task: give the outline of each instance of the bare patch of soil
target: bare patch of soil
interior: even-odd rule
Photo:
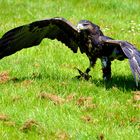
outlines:
[[[61,104],[65,102],[65,99],[64,99],[59,96],[54,94],[49,94],[51,93],[47,94],[49,93],[42,93],[38,96],[42,99],[48,99],[52,101],[56,104]]]
[[[69,135],[65,132],[60,132],[56,133],[56,135],[57,139],[58,137],[58,140],[69,140]]]
[[[9,72],[8,71],[4,71],[0,73],[0,83],[5,83],[10,80]]]
[[[39,124],[34,120],[28,120],[22,125],[24,126],[20,127],[21,132],[22,131],[26,131],[30,130],[34,127],[37,127]]]
[[[0,114],[0,121],[8,121],[9,120],[9,116],[5,114]]]

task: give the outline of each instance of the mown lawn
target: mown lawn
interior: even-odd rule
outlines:
[[[42,139],[50,140],[57,139],[65,140],[69,139],[76,140],[92,140],[96,139],[107,140],[140,140],[140,92],[135,87],[135,83],[129,67],[128,61],[114,61],[112,64],[112,80],[105,84],[102,79],[100,61],[98,61],[95,67],[91,72],[93,79],[89,81],[76,80],[72,78],[79,73],[73,68],[77,67],[82,70],[85,70],[89,63],[87,57],[81,53],[73,54],[71,50],[61,43],[55,40],[43,40],[39,46],[23,50],[15,54],[5,58],[0,61],[0,139],[4,140],[27,139],[37,140]],[[75,24],[82,19],[87,19],[99,25],[105,34],[116,39],[126,40],[136,45],[140,49],[140,0],[126,0],[122,1],[118,0],[110,0],[106,1],[100,0],[73,0],[69,1],[63,0],[29,0],[20,1],[22,0],[0,0],[0,36],[10,29],[36,20],[53,17],[63,17]]]

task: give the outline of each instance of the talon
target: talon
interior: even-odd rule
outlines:
[[[77,69],[80,75],[84,74],[80,69],[76,68],[75,67],[76,71]]]
[[[75,76],[74,78],[79,79],[81,78],[81,75],[77,75],[79,76]]]
[[[83,79],[88,81],[91,77],[92,79],[92,76],[85,72],[85,73],[80,70],[77,68],[76,68],[78,71],[80,75],[75,77],[78,79],[83,78]]]
[[[88,81],[91,77],[92,79],[92,76],[87,74],[85,74],[83,78]]]

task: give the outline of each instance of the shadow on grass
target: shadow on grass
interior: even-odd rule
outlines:
[[[43,79],[43,76],[40,74],[36,74],[34,73],[29,76],[20,77],[20,78],[18,77],[14,77],[9,80],[11,83],[11,81],[15,83],[18,83],[26,80],[30,80],[41,79],[39,80]]]
[[[104,86],[107,88],[105,89],[110,89],[114,87],[118,88],[122,90],[130,91],[132,90],[136,90],[140,89],[140,85],[137,89],[135,81],[133,78],[134,77],[126,77],[122,76],[118,75],[120,76],[114,76],[108,81],[104,81],[103,79],[97,80],[98,79],[93,79],[92,81],[95,85],[99,87]]]
[[[120,76],[113,76],[110,80],[105,82],[103,79],[92,79],[90,80],[92,84],[93,83],[98,87],[105,87],[106,89],[110,89],[114,87],[119,88],[119,89],[129,91],[133,90],[137,90],[139,89],[140,91],[140,86],[137,88],[134,80],[133,77],[128,77],[122,76],[118,75]],[[38,73],[36,74],[34,73],[29,76],[22,77],[18,78],[17,77],[13,78],[10,79],[10,81],[17,83],[17,82],[21,82],[25,80],[42,80],[46,78],[46,79],[61,80],[63,80],[61,81],[65,80],[69,78],[66,76],[62,77],[61,75],[60,77],[57,75],[58,76],[54,75],[50,75],[46,73],[45,75],[43,74]],[[78,81],[78,79],[75,79],[71,78],[71,80],[75,80]]]
[[[9,80],[9,82],[13,82],[16,83],[21,82],[27,80],[42,80],[47,79],[59,81],[60,80],[64,80],[68,79],[68,76],[63,75],[65,76],[63,76],[56,74],[53,73],[52,75],[47,73],[43,74],[45,73],[32,73],[31,75],[20,77],[14,77]]]

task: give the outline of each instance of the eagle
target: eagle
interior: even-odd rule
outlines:
[[[112,38],[104,35],[99,26],[95,24],[88,20],[81,20],[76,26],[71,24],[71,22],[70,22],[64,18],[58,17],[54,17],[56,18],[50,18],[33,22],[25,25],[14,28],[4,34],[0,39],[0,59],[15,53],[25,48],[29,48],[33,46],[39,45],[44,38],[47,38],[52,40],[56,39],[61,42],[63,43],[75,53],[76,53],[79,49],[81,53],[85,53],[89,60],[89,65],[85,71],[83,72],[77,68],[80,75],[76,77],[78,78],[82,78],[81,77],[87,80],[91,77],[89,73],[94,66],[98,58],[101,60],[103,76],[104,81],[111,79],[111,62],[116,59],[122,61],[120,60],[128,59],[129,61],[131,70],[137,87],[140,79],[140,51],[136,49],[136,47],[130,43],[126,41],[119,40],[115,40]]]

